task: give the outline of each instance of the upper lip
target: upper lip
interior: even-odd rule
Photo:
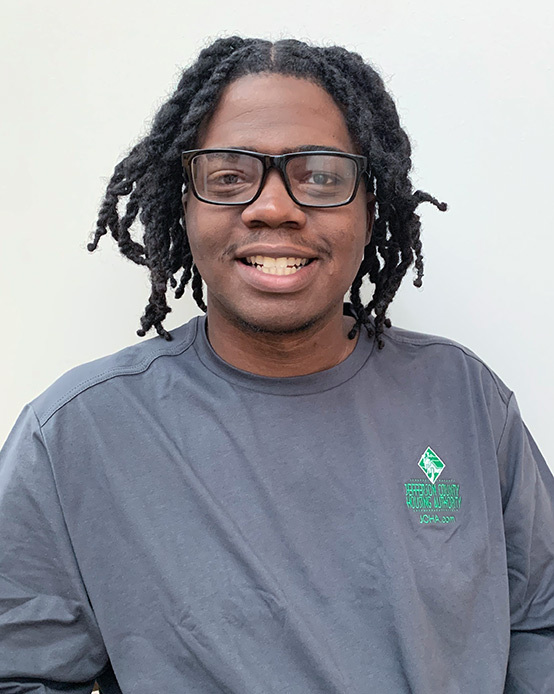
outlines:
[[[243,258],[255,256],[262,256],[275,258],[286,257],[314,259],[318,256],[312,251],[308,249],[291,246],[260,244],[254,244],[241,248],[235,255],[236,258]]]

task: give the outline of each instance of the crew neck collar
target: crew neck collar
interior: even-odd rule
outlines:
[[[209,342],[206,332],[206,316],[200,316],[196,319],[196,336],[194,342],[194,346],[197,356],[206,368],[216,375],[233,384],[252,390],[279,395],[300,395],[321,392],[334,388],[349,380],[359,371],[372,354],[374,347],[374,340],[368,336],[367,331],[362,327],[358,337],[356,346],[349,356],[334,367],[310,374],[288,377],[268,377],[242,370],[230,364],[219,357]],[[351,305],[345,302],[343,310],[344,315],[355,316]]]

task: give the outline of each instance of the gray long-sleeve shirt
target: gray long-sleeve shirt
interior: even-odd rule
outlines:
[[[269,378],[243,372],[223,362],[209,346],[201,317],[174,331],[172,343],[156,338],[70,371],[23,411],[2,452],[0,462],[0,693],[88,692],[99,675],[106,692],[169,694],[431,694],[552,694],[554,690],[554,479],[520,418],[513,394],[473,353],[447,340],[391,328],[382,351],[363,333],[350,357],[333,369],[301,377]]]

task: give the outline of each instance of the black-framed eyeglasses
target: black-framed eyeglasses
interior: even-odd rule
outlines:
[[[275,168],[279,171],[287,191],[294,202],[301,206],[314,207],[336,207],[349,204],[355,198],[362,174],[367,173],[367,157],[354,154],[323,150],[294,152],[278,155],[272,155],[237,149],[214,148],[190,150],[182,153],[182,162],[186,184],[200,201],[217,205],[248,205],[259,197],[270,169]]]

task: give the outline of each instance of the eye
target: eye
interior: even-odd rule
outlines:
[[[221,186],[230,185],[235,185],[244,181],[245,181],[245,177],[242,172],[232,171],[218,171],[213,173],[209,176],[209,180],[210,184],[223,185]]]
[[[309,184],[314,184],[320,186],[337,185],[339,182],[339,177],[325,172],[310,172],[306,177],[305,182]]]

